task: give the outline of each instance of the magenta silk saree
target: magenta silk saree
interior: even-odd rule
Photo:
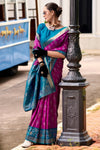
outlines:
[[[63,59],[59,58],[51,58],[47,56],[43,58],[44,61],[49,71],[47,78],[43,77],[40,76],[39,71],[40,68],[37,60],[34,61],[30,70],[28,78],[26,82],[26,86],[23,105],[25,111],[32,110],[32,114],[30,123],[27,132],[26,137],[25,139],[37,144],[51,144],[55,143],[56,139],[57,131],[57,118],[58,114],[57,111],[59,103],[59,99],[60,89],[58,84],[61,81],[63,64]],[[55,35],[50,38],[46,41],[42,43],[40,37],[41,36],[38,32],[35,38],[34,45],[34,49],[38,48],[36,47],[41,47],[45,50],[57,51],[63,54],[64,55],[66,55],[67,50],[68,46],[68,28],[64,28],[61,30]]]

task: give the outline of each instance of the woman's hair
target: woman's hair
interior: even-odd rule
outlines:
[[[53,2],[49,3],[48,3],[45,5],[49,11],[53,10],[55,13],[56,17],[59,17],[60,16],[62,12],[62,8],[60,7],[55,3],[51,3]]]

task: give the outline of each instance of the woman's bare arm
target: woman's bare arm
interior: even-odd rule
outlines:
[[[49,57],[59,58],[63,58],[64,60],[65,56],[64,55],[58,52],[52,51],[48,51],[47,54]]]

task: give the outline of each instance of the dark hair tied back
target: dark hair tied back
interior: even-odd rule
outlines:
[[[62,12],[62,8],[60,7],[55,3],[48,3],[45,5],[49,11],[53,10],[55,13],[56,17],[59,17],[60,16]]]
[[[56,14],[58,18],[60,16],[62,12],[62,8],[58,6],[56,13],[58,14]]]

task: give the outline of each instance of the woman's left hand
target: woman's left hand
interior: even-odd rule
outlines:
[[[46,51],[43,49],[39,47],[38,48],[37,50],[33,50],[34,57],[37,58],[41,57],[42,56],[47,56],[47,51]]]
[[[44,77],[47,77],[48,73],[48,70],[45,64],[41,64],[43,65],[40,65],[40,75]]]

